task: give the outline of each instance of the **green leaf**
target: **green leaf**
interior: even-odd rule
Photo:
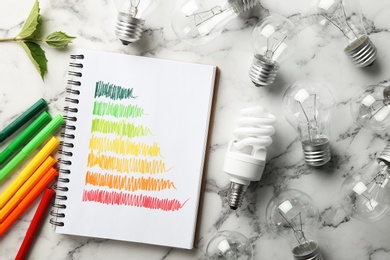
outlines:
[[[39,4],[38,0],[36,0],[36,1],[31,11],[30,12],[29,16],[26,20],[21,31],[16,37],[25,38],[31,37],[34,33],[39,23],[39,10],[40,12]]]
[[[18,44],[20,44],[26,52],[30,59],[31,60],[43,79],[45,74],[47,71],[47,61],[44,50],[37,43],[29,41],[18,41]]]
[[[56,48],[62,48],[64,47],[74,39],[77,37],[69,36],[65,33],[60,31],[57,32],[52,33],[46,37],[43,41],[44,41],[50,46]]]

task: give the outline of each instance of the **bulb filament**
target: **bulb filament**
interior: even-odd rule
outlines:
[[[372,111],[371,115],[369,119],[371,119],[377,114],[384,108],[385,108],[385,107],[390,105],[390,99],[388,98],[384,98],[386,99],[382,99],[376,100],[376,102],[382,103],[378,109],[375,108],[374,103],[371,107]]]
[[[294,233],[294,235],[300,245],[308,242],[303,231],[303,227],[302,223],[301,212],[300,212],[295,216],[289,220],[287,218],[280,210],[279,213],[292,229]],[[299,222],[296,221],[300,220],[299,221]]]
[[[322,16],[332,23],[335,26],[341,30],[342,32],[347,38],[352,40],[358,37],[355,33],[353,29],[353,26],[349,24],[349,20],[347,17],[347,15],[344,7],[340,0],[340,3],[338,7],[331,13],[327,14],[322,14]],[[344,20],[345,22],[346,28],[342,27],[343,23],[344,24]],[[354,35],[351,37],[347,34],[351,34],[350,33]],[[340,23],[338,25],[337,21],[338,22]]]
[[[316,115],[317,111],[316,94],[313,94],[309,96],[314,96],[313,103],[313,120],[310,120],[308,114],[305,110],[301,102],[299,101],[297,101],[299,104],[302,110],[307,121],[308,133],[310,142],[313,142],[313,137],[311,133],[311,130],[318,130],[317,116]],[[314,125],[312,124],[314,121]]]
[[[130,1],[130,7],[128,8],[130,15],[134,17],[135,16],[136,16],[138,12],[138,8],[140,1],[141,0],[134,0]]]
[[[272,36],[267,39],[267,50],[265,54],[265,58],[271,60],[273,56],[278,49],[280,47],[287,37],[288,36],[280,32],[275,32]]]
[[[383,188],[387,185],[389,177],[387,173],[388,167],[387,165],[384,165],[383,169],[379,172],[376,175],[373,179],[369,184],[368,186],[372,186],[371,187],[361,195],[365,198],[366,198],[369,204],[369,208],[370,210],[374,210],[377,205],[377,199],[379,195],[381,188]]]
[[[194,21],[195,25],[198,26],[216,16],[220,14],[224,11],[222,7],[220,6],[215,6],[209,10],[192,14]],[[192,15],[187,15],[186,17],[187,17],[191,16]]]

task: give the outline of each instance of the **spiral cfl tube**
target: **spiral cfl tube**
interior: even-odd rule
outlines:
[[[234,131],[235,139],[230,141],[228,146],[223,169],[230,177],[229,200],[229,205],[232,209],[236,209],[241,206],[244,194],[251,181],[260,181],[265,165],[267,150],[266,148],[273,142],[271,137],[275,131],[273,126],[276,120],[274,116],[261,106],[256,106],[241,110],[240,117],[238,121],[238,126]]]

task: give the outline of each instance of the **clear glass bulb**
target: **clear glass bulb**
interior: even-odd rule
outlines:
[[[320,166],[330,161],[331,155],[329,142],[330,138],[330,127],[331,117],[335,101],[331,92],[327,86],[321,82],[310,80],[304,80],[296,82],[286,90],[283,99],[283,110],[285,117],[292,127],[296,130],[299,135],[300,140],[302,144],[305,160],[310,166]]]
[[[317,0],[317,4],[315,6],[316,12],[326,19],[321,22],[324,26],[328,21],[338,28],[343,34],[346,41],[346,46],[344,50],[348,57],[353,61],[356,66],[360,67],[371,66],[375,61],[377,54],[377,50],[376,48],[368,36],[363,23],[362,15],[358,1],[354,0]]]
[[[252,32],[252,45],[255,53],[251,68],[250,67],[249,76],[254,84],[259,87],[268,85],[274,82],[277,72],[281,64],[291,57],[295,50],[297,42],[297,32],[293,23],[288,19],[280,15],[273,14],[258,22]]]
[[[218,37],[222,32],[227,24],[241,13],[254,7],[258,2],[258,0],[207,0],[209,1],[201,0],[182,0],[176,7],[172,16],[171,25],[176,36],[180,39],[192,45],[200,45],[208,43]]]
[[[352,115],[358,125],[363,128],[374,131],[381,131],[387,129],[390,125],[390,87],[387,87],[379,85],[375,85],[373,86],[369,86],[365,91],[354,98],[351,103],[351,109]]]
[[[244,194],[251,181],[260,181],[265,166],[267,151],[266,147],[272,144],[272,136],[275,131],[273,126],[276,122],[276,118],[264,108],[260,106],[246,108],[241,110],[238,122],[239,127],[235,129],[234,133],[235,139],[230,141],[227,150],[223,168],[224,172],[230,175],[229,202],[229,206],[234,210],[241,206]]]
[[[238,232],[234,231],[221,231],[211,238],[206,247],[206,259],[211,260],[223,260],[221,259],[230,260],[249,260],[253,259],[253,247],[250,241],[242,234]]]
[[[291,189],[282,191],[280,194],[274,196],[269,202],[266,209],[266,220],[272,231],[286,240],[290,246],[295,259],[304,260],[323,260],[317,239],[317,231],[318,227],[319,213],[312,200],[307,194],[297,190]]]
[[[342,201],[342,206],[349,216],[361,220],[368,222],[378,221],[384,217],[389,210],[390,202],[390,186],[389,182],[390,176],[390,145],[389,143],[379,156],[371,163],[356,174],[349,176],[343,183],[341,187]]]
[[[121,41],[125,45],[139,40],[141,36],[145,22],[145,18],[148,14],[154,10],[158,2],[159,1],[147,0],[114,0],[114,2],[118,11],[117,25],[116,26],[115,32],[117,36]]]

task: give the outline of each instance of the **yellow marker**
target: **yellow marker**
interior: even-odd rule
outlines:
[[[50,170],[57,160],[50,156],[41,164],[41,165],[21,187],[17,191],[5,205],[5,206],[0,209],[0,223],[2,223],[7,217],[17,206],[26,196],[37,184]]]
[[[22,171],[18,176],[4,192],[0,196],[0,208],[2,208],[15,193],[28,179],[33,173],[42,163],[56,148],[60,142],[58,138],[52,137],[46,144],[39,152]]]

